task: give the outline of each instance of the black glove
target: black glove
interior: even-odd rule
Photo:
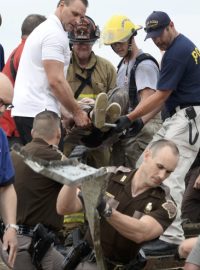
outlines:
[[[112,213],[112,209],[103,197],[102,195],[99,201],[99,204],[97,205],[97,209],[100,216],[105,217],[110,217]]]
[[[139,118],[134,121],[132,123],[129,129],[128,131],[127,129],[126,137],[130,137],[128,136],[132,137],[136,136],[141,130],[144,126],[144,124],[141,118]]]
[[[128,129],[131,125],[132,123],[130,119],[125,115],[123,116],[121,116],[116,122],[117,127],[116,125],[115,130],[118,134],[119,133],[123,132],[123,130]]]

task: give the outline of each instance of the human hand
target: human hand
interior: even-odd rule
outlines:
[[[137,119],[132,122],[130,127],[126,135],[128,136],[128,135],[132,137],[136,136],[141,130],[144,126],[144,124],[141,118],[139,118]]]
[[[3,238],[3,248],[2,246],[3,251],[7,251],[8,253],[8,259],[7,263],[9,267],[13,268],[16,257],[17,251],[17,234],[15,229],[10,227],[5,232]]]
[[[89,127],[91,125],[91,121],[88,116],[88,114],[84,111],[80,109],[81,110],[76,111],[73,115],[73,118],[77,127],[84,127],[82,128]]]
[[[200,174],[197,178],[193,187],[196,189],[200,189]]]
[[[105,217],[110,217],[112,213],[112,208],[110,206],[103,197],[104,196],[101,196],[99,202],[97,206],[97,210],[100,216]]]
[[[122,116],[115,122],[116,126],[115,128],[114,128],[117,133],[121,133],[123,130],[128,129],[131,125],[132,123],[130,119],[125,115],[123,116]]]
[[[95,100],[91,98],[85,98],[87,97],[83,98],[79,101],[77,102],[80,104],[87,104],[94,105],[95,101]]]

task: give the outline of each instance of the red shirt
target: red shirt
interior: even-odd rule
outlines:
[[[11,58],[14,52],[14,60],[13,62],[16,73],[17,72],[21,55],[25,44],[26,38],[22,38],[21,43],[17,46],[19,47],[15,48],[9,57],[2,71],[10,80],[14,86],[15,81],[11,74],[10,65]],[[14,121],[12,117],[11,116],[11,112],[10,110],[6,110],[2,116],[0,118],[0,125],[3,129],[8,137],[13,137],[11,136],[19,137],[19,133],[18,132]]]

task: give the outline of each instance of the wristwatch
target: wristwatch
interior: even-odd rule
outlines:
[[[15,224],[7,224],[5,228],[5,232],[6,231],[10,228],[12,228],[16,230],[17,233],[19,229],[19,226]]]

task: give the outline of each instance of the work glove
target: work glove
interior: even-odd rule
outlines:
[[[130,127],[132,123],[130,119],[125,115],[123,116],[121,116],[115,123],[116,125],[115,130],[117,133],[121,133],[122,132]]]
[[[141,118],[139,118],[137,119],[131,123],[131,125],[129,129],[128,131],[127,129],[126,136],[127,137],[133,137],[137,135],[141,130],[144,126],[144,124]]]
[[[99,202],[97,206],[97,210],[100,216],[103,217],[110,217],[112,214],[112,209],[103,197],[104,196],[101,196]]]
[[[130,120],[125,114],[124,116],[122,116],[116,121],[116,125],[117,125],[115,128],[116,132],[120,133],[127,129],[128,131],[127,130],[128,134],[130,132],[132,136],[136,136],[144,126],[144,124],[141,118],[139,118],[135,120],[132,122]]]

